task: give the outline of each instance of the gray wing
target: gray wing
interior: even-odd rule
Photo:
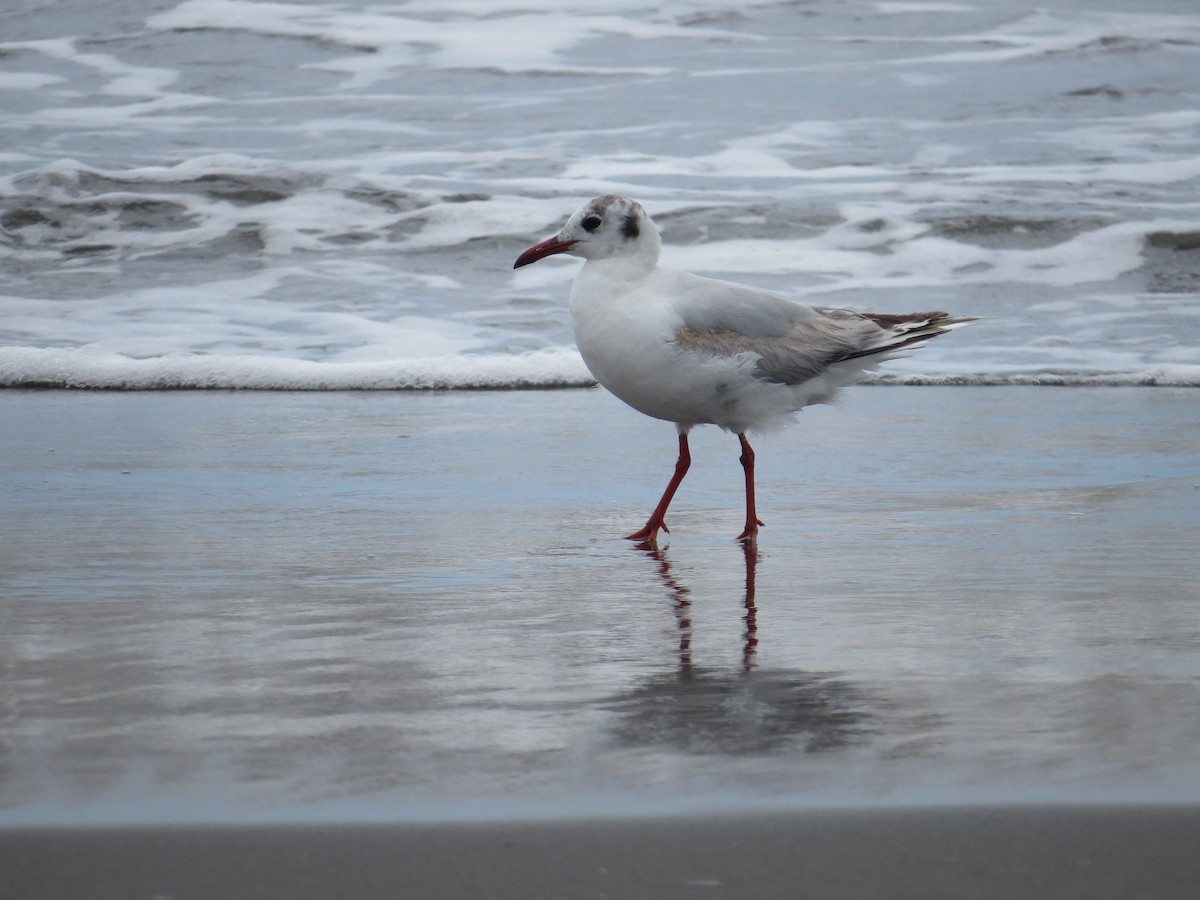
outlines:
[[[678,280],[675,287],[680,296],[686,296],[686,303],[679,311],[686,327],[701,334],[719,330],[735,332],[748,338],[777,338],[787,336],[797,322],[818,318],[818,310],[794,301],[781,294],[745,285],[674,271],[673,278]]]
[[[849,310],[810,307],[779,294],[750,286],[679,273],[686,278],[686,305],[680,311],[684,324],[676,336],[677,346],[716,357],[752,354],[757,357],[754,374],[762,379],[788,384],[798,384],[817,376],[832,364],[853,354],[864,347],[870,332],[880,333],[878,326]]]
[[[687,299],[680,311],[684,324],[675,337],[676,346],[715,357],[756,356],[754,375],[764,380],[793,385],[815,378],[837,363],[858,360],[864,369],[901,349],[916,346],[968,322],[975,317],[952,317],[941,311],[900,314],[861,313],[841,308],[807,306],[775,293],[743,285],[678,272]]]

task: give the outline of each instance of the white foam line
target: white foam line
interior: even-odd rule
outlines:
[[[86,349],[0,347],[0,388],[37,387],[125,390],[129,391],[199,389],[306,391],[462,389],[515,389],[589,387],[595,383],[574,348],[561,347],[515,355],[471,355],[363,363],[326,363],[278,357],[176,354],[144,359]],[[865,384],[904,385],[1035,385],[1200,387],[1200,364],[1160,364],[1121,371],[1051,369],[1043,367],[1002,367],[997,371],[878,373],[867,378]]]
[[[202,389],[299,390],[500,389],[590,386],[594,381],[574,349],[557,348],[514,355],[469,355],[363,363],[325,363],[288,358],[241,355],[229,356],[178,354],[140,359],[114,353],[77,349],[0,347],[0,387],[25,386],[133,390]]]

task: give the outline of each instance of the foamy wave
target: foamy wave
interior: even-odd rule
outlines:
[[[1070,16],[1051,10],[1036,9],[1010,22],[975,32],[925,38],[922,43],[954,47],[965,46],[972,49],[932,54],[919,60],[925,63],[954,64],[999,63],[1032,58],[1101,52],[1121,53],[1170,42],[1185,43],[1195,39],[1198,30],[1195,17],[1146,11],[1133,13],[1102,11],[1073,11]],[[918,13],[967,12],[969,8],[938,10],[929,6],[880,3],[880,13]],[[886,36],[872,38],[884,42],[893,39]],[[887,10],[888,5],[900,8]]]
[[[595,383],[576,352],[565,347],[513,355],[469,355],[363,363],[325,363],[291,358],[178,354],[149,358],[133,358],[121,354],[86,350],[0,347],[0,387],[38,387],[125,390],[214,389],[324,391],[351,390],[502,389],[584,387]]]
[[[0,347],[0,388],[63,388],[135,391],[209,389],[303,391],[474,389],[505,390],[590,387],[596,383],[576,351],[570,348],[556,348],[513,355],[469,355],[361,363],[333,363],[278,357],[173,354],[151,358],[135,358],[116,353],[82,349],[52,349]],[[875,373],[864,379],[865,384],[896,385],[1021,385],[1200,386],[1200,365],[1156,365],[1129,371],[1060,370],[1028,367],[997,371],[969,371],[959,367],[934,365],[925,370]]]
[[[578,45],[596,37],[617,35],[636,40],[761,40],[737,32],[638,19],[618,14],[603,14],[603,4],[589,4],[589,10],[567,10],[554,5],[536,12],[524,7],[491,9],[486,19],[480,19],[478,8],[459,12],[440,4],[422,11],[416,4],[399,13],[381,5],[356,9],[338,5],[245,2],[241,0],[187,0],[174,9],[148,18],[147,23],[152,29],[245,31],[265,35],[316,39],[360,52],[358,56],[333,59],[311,67],[346,73],[357,88],[387,77],[395,67],[418,64],[440,68],[493,70],[503,72],[598,73],[655,75],[670,71],[664,66],[586,66],[570,63],[570,53]]]
[[[573,350],[567,298],[579,261],[560,260],[512,271],[518,252],[554,231],[587,196],[615,191],[642,200],[664,231],[666,264],[768,288],[805,302],[884,312],[939,308],[985,320],[879,372],[879,383],[1193,384],[1200,360],[1199,112],[1187,72],[1200,42],[1200,17],[1174,0],[1148,0],[1124,12],[1013,9],[998,0],[877,0],[854,16],[838,4],[751,3],[673,0],[651,7],[628,0],[413,0],[403,2],[136,0],[122,16],[76,16],[58,3],[6,18],[0,80],[12,97],[0,118],[0,358],[4,385],[338,389],[543,386],[591,381]]]

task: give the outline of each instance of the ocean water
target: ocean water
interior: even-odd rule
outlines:
[[[41,0],[0,10],[0,384],[135,388],[206,387],[311,389],[576,385],[591,381],[573,346],[564,298],[579,261],[558,259],[514,272],[511,261],[593,194],[616,191],[641,200],[663,228],[669,264],[766,286],[810,302],[884,311],[937,307],[986,319],[888,367],[879,379],[913,382],[1200,385],[1200,11],[1192,0],[1059,0],[1037,5],[996,0],[754,2],[589,0],[422,0],[389,3],[253,2],[246,0]]]

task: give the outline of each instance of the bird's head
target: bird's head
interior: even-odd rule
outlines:
[[[591,260],[625,257],[646,260],[651,267],[656,263],[661,247],[661,241],[656,227],[639,202],[615,195],[603,195],[590,201],[573,214],[558,234],[526,250],[514,263],[515,269],[551,255],[565,253]]]

